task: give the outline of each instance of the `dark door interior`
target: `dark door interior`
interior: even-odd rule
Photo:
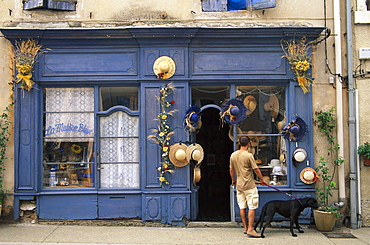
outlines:
[[[204,152],[204,159],[201,165],[201,181],[197,184],[199,187],[199,214],[197,218],[198,221],[214,221],[225,222],[231,220],[230,211],[230,203],[229,192],[231,180],[229,173],[229,157],[233,150],[233,144],[228,135],[229,129],[228,125],[220,126],[219,114],[219,110],[215,108],[209,108],[202,111],[202,127],[196,135],[196,142],[203,146]]]

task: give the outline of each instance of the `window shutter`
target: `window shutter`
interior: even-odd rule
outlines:
[[[76,10],[76,6],[77,0],[48,0],[48,9],[63,10],[71,11],[75,11]]]
[[[38,8],[44,8],[45,6],[44,0],[23,0],[23,9],[26,10]]]
[[[227,11],[227,0],[202,0],[202,10],[205,12],[214,12]]]
[[[276,7],[276,0],[253,0],[251,1],[252,5],[251,5],[253,10],[264,9],[268,8],[272,8]]]

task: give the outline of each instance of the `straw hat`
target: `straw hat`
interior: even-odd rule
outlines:
[[[300,173],[300,177],[301,181],[307,184],[311,184],[316,182],[318,178],[317,174],[315,170],[309,167],[305,167]]]
[[[196,185],[196,183],[200,181],[201,177],[201,171],[200,167],[195,167],[194,169],[193,184]]]
[[[296,167],[298,162],[299,163],[305,161],[307,157],[307,153],[305,149],[301,148],[297,148],[293,153],[292,158],[293,165]]]
[[[257,106],[257,102],[255,98],[253,97],[255,96],[249,95],[247,96],[246,96],[243,102],[246,107],[249,110],[246,113],[246,115],[248,115],[252,114],[254,110],[255,110]]]
[[[153,65],[153,70],[154,72],[157,76],[157,78],[162,79],[166,79],[170,78],[174,75],[176,68],[175,62],[169,57],[167,56],[162,56],[158,58],[157,59]]]
[[[228,133],[230,140],[234,141],[233,132],[233,125],[230,125],[229,133]],[[236,133],[239,134],[243,134],[242,129],[241,131],[240,127],[237,126],[236,129]],[[239,142],[240,136],[236,136],[236,142]]]
[[[303,138],[307,131],[307,125],[303,119],[299,117],[298,116],[295,120],[291,121],[288,125],[283,128],[282,132],[284,136],[287,140],[296,142]]]
[[[200,145],[196,143],[193,143],[187,147],[186,152],[186,159],[189,163],[192,160],[196,161],[198,164],[202,161],[204,157],[204,153],[203,149]]]
[[[266,136],[247,136],[250,138],[251,146],[255,147],[259,146],[260,141],[266,138],[264,137]],[[262,134],[262,132],[260,131],[255,131],[249,130],[251,131],[247,131],[247,134]]]
[[[195,105],[192,105],[186,112],[184,118],[184,128],[190,132],[194,132],[196,129],[200,129],[202,124],[201,119],[201,111],[199,107]]]
[[[187,145],[183,143],[177,143],[171,146],[170,147],[169,154],[169,158],[173,165],[177,167],[182,167],[186,166],[189,162],[188,160],[187,162],[186,155]]]
[[[265,103],[264,106],[264,110],[270,112],[271,117],[275,119],[276,118],[277,118],[279,111],[279,103],[278,99],[275,94],[271,93],[269,102]]]
[[[222,104],[221,109],[222,107],[222,112],[221,110],[220,115],[221,119],[229,124],[238,124],[242,122],[247,116],[246,112],[248,110],[240,99],[229,99],[229,100]]]

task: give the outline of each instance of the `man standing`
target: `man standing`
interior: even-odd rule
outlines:
[[[266,185],[260,170],[259,169],[252,154],[247,151],[250,145],[250,139],[246,136],[241,136],[240,139],[240,149],[232,153],[230,159],[230,174],[233,185],[236,184],[237,195],[237,199],[238,205],[240,209],[240,214],[244,227],[244,233],[251,237],[257,238],[261,237],[254,229],[253,224],[254,226],[255,210],[258,208],[259,198],[258,190],[256,186],[252,170],[260,178],[260,182],[262,185]],[[247,223],[246,210],[248,206],[248,221]],[[235,179],[235,172],[237,177],[235,181]]]

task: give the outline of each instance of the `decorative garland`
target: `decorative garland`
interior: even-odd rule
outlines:
[[[149,135],[148,138],[152,140],[161,147],[161,160],[160,165],[157,169],[160,173],[159,180],[162,186],[169,183],[165,175],[166,172],[170,172],[174,168],[173,164],[169,161],[169,149],[170,139],[174,132],[171,132],[171,128],[169,123],[167,122],[168,116],[172,116],[177,110],[173,110],[167,111],[170,106],[176,102],[171,100],[170,102],[166,100],[167,96],[173,92],[174,88],[171,83],[167,84],[163,84],[159,92],[161,93],[158,99],[160,103],[161,109],[158,118],[154,119],[159,121],[159,129],[154,129],[155,135]]]
[[[308,52],[309,47],[309,43],[306,43],[306,38],[302,37],[298,43],[293,40],[290,41],[282,40],[281,43],[282,48],[285,54],[283,57],[287,58],[291,67],[295,74],[295,78],[302,89],[304,93],[310,92],[309,87],[313,82],[313,79],[309,75],[308,71],[312,65],[312,60],[311,56]]]
[[[42,49],[42,45],[38,44],[35,40],[27,39],[29,40],[24,40],[15,43],[15,59],[16,67],[17,71],[16,82],[21,84],[21,89],[30,91],[35,83],[35,82],[31,80],[32,76],[33,67],[39,56],[44,52]]]

